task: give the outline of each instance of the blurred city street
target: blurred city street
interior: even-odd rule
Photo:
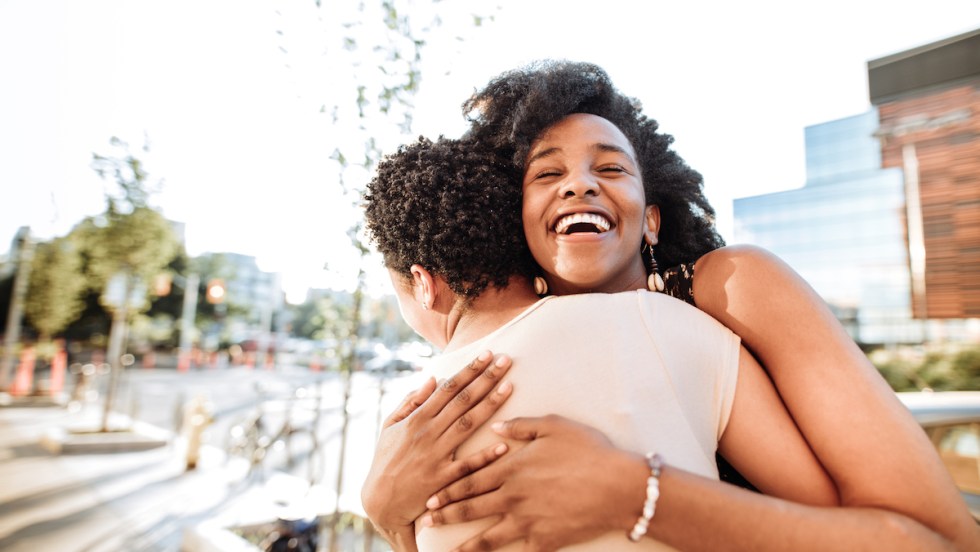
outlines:
[[[98,450],[53,454],[41,442],[50,432],[97,427],[101,417],[101,401],[95,400],[78,410],[48,402],[17,402],[0,408],[0,521],[0,550],[116,551],[167,551],[208,549],[200,534],[187,535],[197,528],[216,529],[274,521],[278,518],[328,514],[334,511],[341,428],[342,380],[336,373],[316,373],[303,369],[256,370],[241,367],[186,372],[132,369],[125,374],[125,399],[120,401],[139,424],[149,424],[170,437],[166,445],[143,451],[106,452]],[[262,390],[268,423],[278,425],[272,399],[293,396],[296,389],[322,393],[318,431],[319,450],[311,455],[309,440],[291,443],[295,462],[289,463],[284,452],[274,447],[251,474],[247,460],[227,457],[224,448],[232,426],[248,418],[259,402],[258,388]],[[350,420],[340,510],[355,514],[359,513],[359,489],[368,468],[377,430],[380,378],[359,372],[351,378]],[[178,407],[197,395],[209,399],[214,421],[207,429],[197,469],[186,470],[186,439],[175,429],[181,415]],[[413,376],[385,379],[381,408],[389,411],[418,379]],[[314,486],[309,485],[311,456],[323,463]]]

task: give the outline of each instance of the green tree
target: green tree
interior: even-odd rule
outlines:
[[[32,326],[37,330],[41,341],[47,341],[67,328],[70,323],[76,320],[84,308],[84,293],[87,287],[84,279],[79,277],[82,261],[77,248],[70,237],[54,239],[50,242],[37,244],[25,304],[25,314]]]
[[[161,272],[179,251],[179,244],[170,223],[147,202],[153,190],[142,161],[130,153],[128,144],[114,137],[109,143],[122,151],[114,156],[93,155],[92,168],[104,179],[113,182],[119,189],[106,193],[107,209],[101,216],[83,221],[78,230],[88,256],[88,268],[93,284],[105,290],[102,296],[103,304],[112,310],[113,318],[107,354],[110,367],[110,379],[105,399],[102,430],[108,432],[108,421],[120,369],[120,358],[125,349],[125,335],[130,315],[146,310],[149,306],[146,296],[146,287],[153,277]]]
[[[347,321],[351,318],[350,306],[331,296],[312,297],[300,305],[290,306],[292,317],[291,335],[308,339],[320,340],[327,338],[337,338],[346,337],[347,328]]]

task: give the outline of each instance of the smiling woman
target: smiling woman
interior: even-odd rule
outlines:
[[[643,183],[633,149],[626,137],[608,120],[590,114],[578,114],[568,117],[546,131],[532,149],[523,182],[523,222],[527,241],[553,292],[559,295],[578,292],[609,292],[644,288],[648,274],[640,256],[636,254],[643,243],[656,244],[660,219],[658,207],[646,205]]]

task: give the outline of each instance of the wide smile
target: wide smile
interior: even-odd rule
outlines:
[[[612,228],[612,224],[608,218],[601,214],[589,212],[581,212],[577,213],[573,213],[559,217],[554,226],[554,231],[560,235],[568,235],[585,233],[590,234],[601,234],[607,232]]]

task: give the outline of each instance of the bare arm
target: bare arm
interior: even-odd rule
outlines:
[[[487,351],[437,388],[435,380],[430,378],[422,388],[409,394],[384,423],[369,473],[362,490],[362,501],[366,512],[375,526],[397,552],[413,552],[416,548],[414,520],[425,511],[424,502],[429,495],[455,479],[489,464],[506,452],[506,445],[500,443],[461,459],[455,459],[455,449],[495,412],[510,394],[510,384],[499,382],[511,365],[510,358],[503,356],[492,364],[493,356]]]
[[[806,504],[830,506],[840,505],[837,489],[794,423],[770,380],[754,357],[743,346],[740,350],[737,386],[729,423],[718,445],[719,452],[744,476],[765,494]]]
[[[626,535],[639,515],[649,470],[641,455],[615,448],[601,433],[589,427],[557,416],[512,419],[499,429],[502,436],[529,441],[526,446],[439,493],[426,505],[436,509],[422,517],[422,525],[440,525],[500,514],[501,521],[457,548],[461,551],[492,550],[522,538],[526,544],[525,550],[550,551],[612,531],[620,533],[624,549],[629,546]],[[917,552],[958,550],[950,541],[909,518],[883,509],[808,505],[752,492],[668,465],[660,477],[660,497],[647,536],[683,550],[814,551],[884,550]],[[968,542],[958,548],[973,551]]]
[[[949,477],[920,428],[814,292],[784,264],[765,252],[751,248],[724,250],[698,261],[695,293],[699,306],[736,331],[766,366],[799,430],[839,491],[842,507],[805,506],[807,485],[780,489],[779,473],[796,472],[785,453],[771,449],[788,438],[778,426],[786,420],[751,409],[773,404],[767,401],[742,410],[737,392],[735,408],[749,416],[735,415],[721,445],[734,464],[768,493],[780,493],[796,502],[755,494],[669,467],[664,471],[660,502],[650,535],[681,548],[773,550],[977,550],[980,546],[978,531]],[[422,523],[442,524],[502,513],[502,521],[467,543],[462,550],[490,549],[521,537],[545,550],[583,540],[601,530],[628,531],[638,513],[647,468],[640,456],[615,449],[593,431],[556,417],[518,421],[505,427],[503,435],[531,441],[527,446],[436,495],[427,505],[435,510]],[[583,439],[589,444],[589,462],[602,468],[589,476],[576,462],[584,455]],[[547,467],[577,477],[545,479]],[[764,385],[766,380],[755,378],[738,386]],[[729,309],[717,313],[709,305]],[[591,481],[585,490],[578,482]]]
[[[893,512],[927,528],[943,540],[965,550],[980,548],[977,528],[942,463],[919,426],[834,317],[822,299],[793,270],[775,256],[758,248],[738,245],[711,252],[697,262],[693,288],[697,306],[733,330],[767,370],[793,419],[839,490],[842,505],[880,510],[867,521],[876,523],[882,532],[903,533],[906,528],[902,519],[890,524],[882,512]]]
[[[496,548],[523,537],[537,550],[551,550],[613,532],[620,533],[626,545],[626,534],[639,515],[648,471],[644,460],[636,454],[615,448],[601,432],[558,416],[523,419],[501,426],[502,436],[531,442],[493,465],[443,489],[425,505],[436,510],[422,519],[422,525],[437,525],[500,515],[500,521],[464,544],[462,551]],[[728,424],[719,446],[732,463],[766,492],[777,497],[815,506],[838,506],[837,490],[794,424],[766,374],[748,351],[741,347],[735,396]],[[754,510],[745,508],[756,504],[756,494],[740,489],[732,496],[729,485],[673,469],[667,508],[678,508],[669,524],[659,526],[658,536],[683,550],[698,547],[731,549],[732,543],[746,543],[745,549],[785,550],[786,539],[775,537],[758,543],[756,525],[760,516],[774,523],[788,522],[780,516],[788,502],[769,498]],[[829,525],[815,525],[803,542],[821,542],[819,534],[833,530]],[[678,507],[668,505],[676,498]]]

